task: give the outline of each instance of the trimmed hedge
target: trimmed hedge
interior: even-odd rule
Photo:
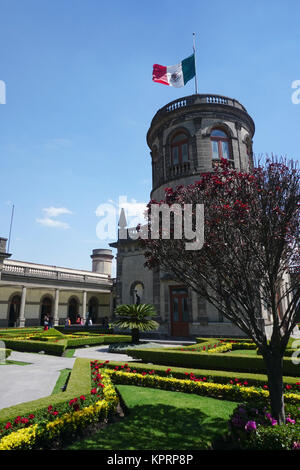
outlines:
[[[173,377],[181,379],[186,379],[187,375],[193,375],[196,377],[206,377],[208,381],[227,384],[232,379],[237,379],[240,381],[247,381],[249,385],[260,386],[267,384],[268,380],[267,376],[263,374],[244,373],[238,372],[233,373],[228,371],[216,370],[193,369],[187,368],[174,367],[166,369],[165,366],[154,364],[146,364],[138,362],[131,362],[127,363],[118,361],[103,362],[104,367],[107,368],[126,372],[126,368],[139,373],[148,372],[152,372],[163,377]],[[283,379],[284,385],[296,385],[300,380],[296,377],[284,376]]]
[[[105,328],[100,325],[99,326],[95,325],[89,326],[79,325],[61,326],[59,325],[54,327],[54,329],[61,333],[65,335],[77,333],[98,334],[114,334],[114,332],[113,328]]]
[[[47,354],[61,356],[66,348],[67,344],[67,340],[59,340],[59,342],[55,343],[47,341],[27,340],[20,340],[2,338],[4,342],[6,347],[11,348],[12,350],[24,352],[39,352],[43,351]]]
[[[106,345],[108,344],[126,342],[130,343],[131,341],[131,336],[119,335],[106,335],[102,336],[98,335],[100,336],[93,336],[86,338],[81,338],[79,335],[78,338],[67,338],[67,348],[79,347],[87,345],[91,345],[102,344]]]
[[[195,352],[178,351],[161,349],[133,349],[128,348],[127,354],[135,359],[141,359],[144,363],[162,364],[170,366],[193,367],[205,369],[222,370],[246,372],[259,372],[266,373],[265,363],[263,358],[254,356],[240,356],[228,353],[224,354],[208,354],[203,352],[199,353]],[[283,363],[283,371],[284,375],[295,376],[299,375],[299,368],[292,362],[291,358],[284,358]]]

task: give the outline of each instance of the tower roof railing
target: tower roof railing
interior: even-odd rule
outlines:
[[[206,104],[224,105],[229,106],[243,110],[245,112],[247,112],[246,108],[241,104],[238,100],[221,95],[213,94],[195,94],[178,99],[171,102],[159,109],[154,117],[154,119],[163,115],[191,105]]]

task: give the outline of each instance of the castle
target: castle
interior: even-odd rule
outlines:
[[[239,101],[225,96],[206,94],[195,94],[171,102],[159,109],[153,118],[147,134],[147,141],[152,161],[152,187],[150,198],[158,201],[164,199],[164,188],[190,184],[199,178],[200,173],[212,171],[221,158],[227,159],[230,166],[247,172],[253,165],[253,155],[252,144],[256,126],[245,108]],[[241,330],[225,318],[210,304],[195,292],[173,280],[172,273],[167,273],[160,270],[151,271],[144,267],[145,257],[138,241],[130,238],[124,239],[119,236],[119,240],[109,245],[117,249],[116,304],[129,304],[138,302],[153,304],[158,314],[159,329],[153,335],[179,337],[212,336],[244,336]],[[262,313],[267,327],[271,320],[262,306]]]

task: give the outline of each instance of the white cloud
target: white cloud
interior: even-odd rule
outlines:
[[[44,214],[45,214],[43,218],[38,218],[37,217],[36,222],[44,226],[48,227],[66,229],[70,228],[69,224],[65,222],[55,219],[57,217],[61,215],[68,214],[73,214],[73,212],[68,209],[64,207],[56,207],[50,206],[52,207],[44,208],[43,210]]]
[[[60,221],[45,217],[46,218],[40,219],[36,219],[36,222],[44,226],[49,227],[59,228],[66,229],[70,228],[69,224],[65,222]]]
[[[47,217],[51,218],[52,217],[56,217],[60,215],[67,214],[72,214],[72,213],[69,209],[62,207],[52,207],[52,206],[48,208],[44,208],[43,211]]]

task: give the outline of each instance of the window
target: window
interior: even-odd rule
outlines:
[[[68,316],[70,320],[71,324],[75,324],[79,313],[79,304],[76,298],[73,297],[69,299],[68,308]]]
[[[226,159],[231,159],[230,152],[229,139],[227,134],[223,131],[219,129],[214,129],[211,133],[212,155],[213,160],[220,160],[221,158]]]
[[[176,134],[171,143],[172,162],[172,166],[185,163],[189,161],[188,142],[188,137],[185,133],[181,132],[181,133]]]
[[[52,310],[52,301],[50,297],[44,297],[41,304],[41,312],[40,325],[44,326],[44,320],[45,316],[51,316]]]
[[[9,313],[8,326],[11,327],[16,327],[19,318],[20,312],[21,297],[19,295],[15,295],[11,300],[9,306]]]

